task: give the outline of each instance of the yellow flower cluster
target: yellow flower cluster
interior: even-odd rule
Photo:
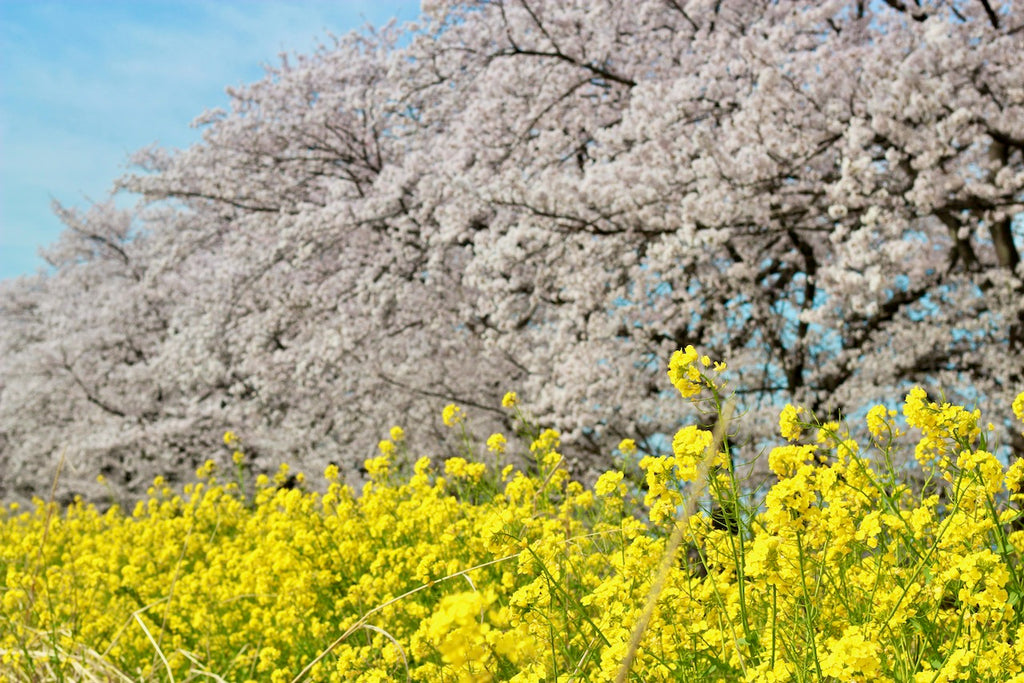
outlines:
[[[562,464],[557,431],[541,431],[529,447],[538,460],[534,474],[506,468],[500,476],[483,464],[450,457],[438,473],[427,458],[418,459],[409,478],[398,481],[387,452],[366,462],[370,481],[358,492],[339,482],[337,466],[327,468],[324,494],[286,488],[265,477],[251,499],[234,483],[221,483],[212,462],[199,468],[200,480],[177,492],[159,480],[133,511],[104,510],[78,503],[62,509],[38,500],[33,511],[9,506],[0,513],[0,668],[14,680],[78,678],[84,666],[106,679],[178,680],[207,676],[236,681],[485,681],[612,680],[625,658],[637,680],[765,681],[1024,681],[1024,617],[1017,608],[1024,593],[1024,464],[1006,467],[990,452],[973,446],[978,415],[954,406],[936,405],[915,389],[903,405],[908,424],[921,429],[923,486],[909,487],[882,460],[874,461],[837,425],[822,425],[816,444],[783,444],[768,454],[777,482],[758,500],[736,482],[726,452],[716,452],[710,432],[686,425],[674,436],[671,454],[641,459],[645,493],[620,470],[601,474],[592,490],[572,481]],[[658,605],[637,647],[630,642],[680,508],[704,458],[713,458],[707,496],[697,513],[682,520],[685,543],[663,582]],[[869,431],[884,448],[909,447],[885,410],[868,413]],[[405,433],[394,427],[390,444],[403,443]],[[1012,408],[1024,421],[1024,393]]]
[[[788,404],[783,409],[780,414],[779,422],[780,434],[789,441],[794,441],[800,438],[802,431],[802,427],[799,422],[799,415],[801,409],[792,405]]]
[[[907,396],[903,411],[909,425],[921,429],[923,436],[915,448],[915,456],[924,466],[937,458],[943,458],[962,448],[970,448],[975,442],[981,431],[978,426],[980,411],[976,410],[971,412],[960,406],[956,406],[947,402],[940,405],[934,402],[929,402],[925,391],[919,387],[914,387]]]
[[[688,398],[700,392],[701,388],[699,370],[694,363],[698,358],[698,354],[694,346],[688,346],[683,350],[676,350],[670,358],[668,373],[672,383],[684,398]]]
[[[487,439],[486,444],[488,451],[496,455],[500,455],[504,453],[507,445],[507,441],[503,434],[499,433],[494,433]]]
[[[714,378],[706,374],[707,370],[712,367],[715,374],[726,371],[726,364],[722,362],[714,362],[706,355],[701,356],[691,344],[681,350],[677,350],[671,355],[668,368],[668,374],[671,382],[685,399],[696,396],[706,387],[714,389],[718,387]]]
[[[442,415],[442,419],[445,426],[452,427],[462,422],[463,416],[462,409],[458,406],[454,404],[448,404],[444,409]]]
[[[461,457],[453,457],[445,460],[445,474],[455,479],[466,479],[479,482],[486,472],[486,466],[482,463],[472,463]]]

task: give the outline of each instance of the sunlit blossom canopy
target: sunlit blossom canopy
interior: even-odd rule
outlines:
[[[1024,382],[1024,229],[1019,221],[1024,185],[1024,8],[1013,2],[716,2],[497,0],[476,3],[426,2],[419,25],[348,36],[314,55],[289,58],[260,81],[234,90],[232,108],[200,116],[204,142],[182,151],[142,150],[119,185],[144,197],[132,211],[101,203],[85,213],[62,212],[69,230],[46,252],[54,273],[7,283],[0,298],[0,455],[3,494],[40,491],[64,451],[69,464],[61,491],[105,495],[78,484],[103,471],[117,489],[138,493],[157,472],[181,472],[220,449],[224,429],[234,429],[263,467],[282,460],[353,470],[395,421],[407,425],[413,447],[436,451],[447,436],[437,411],[451,401],[478,415],[473,423],[483,436],[507,428],[501,397],[514,389],[542,424],[559,428],[574,471],[601,462],[624,437],[649,454],[674,433],[680,413],[664,371],[672,353],[690,345],[728,363],[752,443],[775,428],[778,408],[788,402],[825,414],[900,398],[912,383],[943,388],[998,415]]]

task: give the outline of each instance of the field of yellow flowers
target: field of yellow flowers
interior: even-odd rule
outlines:
[[[867,437],[858,444],[839,423],[819,424],[802,410],[788,405],[779,418],[784,444],[766,453],[774,478],[760,490],[749,490],[736,476],[728,436],[730,405],[720,365],[688,348],[673,355],[668,375],[682,396],[721,410],[715,432],[686,425],[674,436],[671,455],[642,457],[637,478],[618,470],[603,474],[591,489],[569,479],[554,431],[533,432],[526,438],[536,465],[498,470],[467,458],[411,460],[398,426],[367,465],[370,481],[358,492],[339,482],[337,468],[328,467],[326,494],[279,486],[290,473],[260,478],[254,495],[245,495],[238,481],[222,481],[211,463],[198,470],[198,481],[177,492],[158,480],[133,511],[76,504],[63,509],[39,500],[31,511],[8,505],[0,516],[0,680],[190,681],[610,681],[1024,681],[1024,619],[1018,606],[1024,593],[1024,460],[1005,466],[993,455],[978,413],[931,401],[920,388],[908,393],[901,415],[880,406],[867,413]],[[911,447],[921,481],[909,487],[893,465],[893,453]],[[486,448],[498,457],[510,445],[504,434],[489,438]],[[443,421],[458,430],[466,415],[449,405]],[[503,403],[528,428],[516,396],[510,392]],[[1024,392],[1011,409],[1024,422]],[[626,440],[619,449],[629,456],[636,446]]]

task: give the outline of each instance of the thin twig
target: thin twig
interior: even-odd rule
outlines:
[[[735,407],[735,400],[730,400],[724,407],[720,418],[714,430],[713,439],[705,451],[705,457],[698,467],[696,479],[691,488],[686,504],[677,517],[674,529],[668,541],[654,580],[648,593],[644,607],[631,635],[628,649],[621,662],[615,679],[616,683],[625,683],[644,634],[648,627],[674,561],[675,554],[681,543],[690,518],[695,513],[698,500],[704,495],[711,465],[727,433],[727,428]]]

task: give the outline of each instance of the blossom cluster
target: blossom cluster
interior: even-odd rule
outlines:
[[[190,470],[215,447],[223,427],[236,426],[252,467],[272,473],[282,453],[311,473],[332,460],[348,475],[374,450],[386,424],[411,425],[409,448],[436,452],[439,434],[460,442],[465,422],[451,434],[436,423],[437,397],[464,406],[495,406],[508,386],[529,397],[538,421],[561,432],[566,458],[596,470],[623,437],[645,446],[675,431],[678,414],[661,393],[659,360],[680,348],[677,388],[685,397],[699,385],[688,344],[735,363],[736,383],[745,386],[745,445],[771,438],[778,408],[786,402],[822,414],[842,409],[858,413],[921,382],[945,387],[953,403],[973,402],[988,414],[1006,407],[1024,379],[1024,59],[1024,3],[1012,0],[822,0],[814,3],[651,0],[426,0],[415,23],[329,38],[313,55],[289,55],[195,121],[203,136],[185,150],[140,150],[115,187],[140,196],[130,207],[115,198],[82,210],[57,207],[68,229],[45,252],[47,271],[0,285],[0,497],[44,495],[62,453],[77,473],[113,473],[104,489],[85,476],[58,480],[57,499],[137,499],[156,475]],[[475,444],[503,428],[497,411],[478,411],[469,425]]]
[[[735,480],[728,440],[716,445],[709,432],[688,424],[677,431],[670,455],[644,454],[638,468],[606,471],[590,489],[568,476],[557,431],[545,429],[523,443],[494,434],[490,453],[519,448],[532,466],[495,468],[458,457],[436,462],[422,456],[404,473],[392,457],[406,433],[397,427],[367,467],[369,481],[358,491],[340,481],[336,466],[328,467],[323,494],[287,485],[289,470],[258,480],[255,494],[247,497],[238,482],[222,483],[212,462],[198,469],[197,481],[176,492],[159,478],[133,510],[99,509],[81,502],[63,508],[37,500],[33,510],[10,504],[0,514],[0,664],[13,681],[72,675],[84,667],[150,680],[178,680],[204,674],[239,681],[365,681],[612,680],[628,658],[634,680],[779,681],[823,680],[1024,681],[1024,618],[1016,606],[1024,592],[1024,459],[1005,467],[993,454],[974,412],[934,401],[915,388],[904,401],[905,421],[884,407],[868,413],[871,442],[858,442],[840,423],[816,423],[808,410],[788,407],[779,421],[784,442],[766,454],[776,481],[762,497]],[[665,578],[654,615],[635,649],[629,643],[672,531],[683,524],[685,544]],[[674,365],[671,376],[696,394],[716,396],[722,385],[703,372],[695,353]],[[892,469],[890,455],[898,447],[918,449],[917,484]],[[676,514],[701,471],[710,481],[695,515]],[[443,421],[456,428],[468,414],[448,408]],[[625,439],[618,450],[626,456],[640,455],[634,442]],[[1011,408],[1024,423],[1024,392]],[[504,405],[520,411],[511,393]]]

